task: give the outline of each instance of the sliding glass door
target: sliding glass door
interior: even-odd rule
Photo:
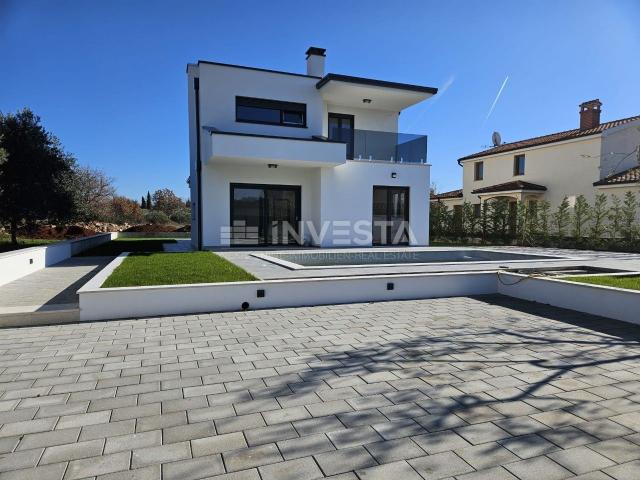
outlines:
[[[231,184],[231,245],[278,245],[299,243],[300,201],[300,186],[294,186],[242,184]]]
[[[409,243],[409,187],[402,187],[373,186],[373,228],[372,232],[374,245],[400,245]]]

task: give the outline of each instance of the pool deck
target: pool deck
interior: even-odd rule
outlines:
[[[416,265],[400,264],[393,266],[363,266],[339,268],[314,268],[293,270],[254,256],[253,254],[300,253],[304,250],[270,249],[243,250],[229,249],[214,250],[218,254],[240,266],[262,280],[356,276],[369,275],[414,274],[449,272],[497,270],[499,267],[520,268],[583,266],[601,267],[640,272],[640,254],[529,247],[449,247],[449,249],[466,250],[478,249],[535,255],[571,257],[566,259],[535,261],[470,262],[450,263],[436,263]],[[316,249],[313,253],[328,253],[349,251],[344,249]],[[423,250],[431,247],[400,247],[403,253]],[[369,252],[379,250],[370,248]],[[440,249],[444,247],[432,247]]]

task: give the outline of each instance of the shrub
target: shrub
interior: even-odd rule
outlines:
[[[153,224],[166,224],[170,223],[170,219],[163,211],[153,211],[148,211],[144,217],[147,222]]]
[[[171,221],[180,224],[185,224],[190,223],[191,219],[191,212],[187,209],[183,208],[181,209],[177,209],[173,211],[169,217]]]
[[[139,223],[143,217],[139,204],[135,201],[125,197],[119,196],[114,196],[111,202],[110,213],[110,220],[116,223]]]

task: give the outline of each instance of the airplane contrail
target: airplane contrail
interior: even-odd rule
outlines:
[[[485,119],[485,123],[486,122],[492,113],[509,79],[509,76],[506,76],[493,102],[487,115]]]

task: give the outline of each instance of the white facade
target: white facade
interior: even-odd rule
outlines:
[[[416,139],[414,144],[425,149],[397,148],[398,115],[402,109],[432,96],[437,91],[433,88],[333,75],[319,76],[324,66],[324,52],[313,54],[308,54],[308,70],[316,75],[295,74],[201,61],[188,67],[190,154],[190,182],[192,205],[192,241],[196,249],[234,245],[239,212],[253,219],[252,207],[234,200],[234,189],[293,187],[299,192],[295,225],[301,243],[320,246],[365,245],[372,243],[373,198],[374,187],[403,187],[390,192],[387,207],[397,207],[393,200],[407,197],[405,211],[411,233],[408,244],[428,245],[429,171],[426,156],[426,137]],[[304,125],[250,123],[240,116],[237,97],[263,102],[304,105]],[[351,116],[352,144],[332,137],[334,130],[329,128],[329,114]],[[281,207],[272,207],[266,198],[256,207],[255,215],[273,221],[276,215],[283,215]],[[261,212],[270,208],[268,218]],[[369,149],[360,148],[367,140]]]

